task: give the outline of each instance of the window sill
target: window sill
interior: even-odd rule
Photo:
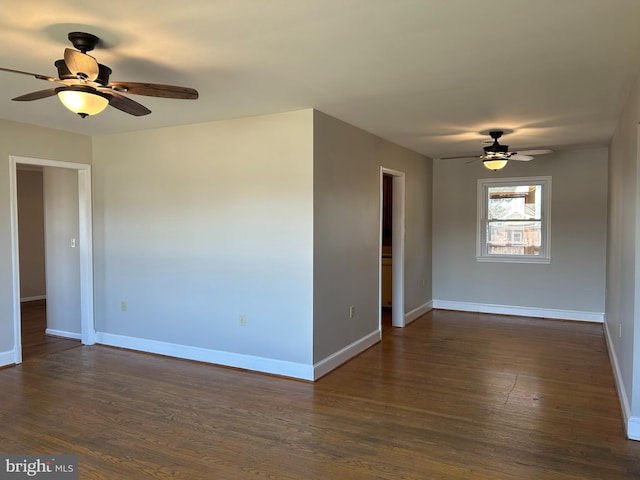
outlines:
[[[520,256],[499,255],[491,256],[477,256],[476,259],[479,262],[502,263],[516,263],[539,264],[551,264],[551,258],[549,257]]]

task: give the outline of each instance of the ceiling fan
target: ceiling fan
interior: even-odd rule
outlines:
[[[457,159],[474,157],[474,161],[478,159],[482,159],[484,167],[496,171],[506,166],[509,160],[524,161],[529,161],[533,159],[535,155],[540,155],[552,153],[550,149],[527,150],[518,152],[509,151],[508,145],[501,145],[498,140],[505,133],[501,130],[493,130],[488,133],[494,141],[489,145],[484,147],[484,154],[477,156],[468,156],[444,157],[441,159]]]
[[[82,32],[70,32],[68,38],[76,49],[66,48],[63,59],[57,60],[54,64],[58,72],[58,78],[29,72],[0,67],[0,71],[22,74],[58,84],[59,86],[22,95],[11,100],[18,101],[29,101],[41,99],[56,95],[67,108],[82,117],[99,113],[109,105],[126,113],[136,116],[143,116],[152,112],[148,108],[126,97],[122,93],[177,99],[198,99],[198,91],[192,88],[150,83],[126,82],[110,82],[109,77],[112,71],[109,67],[98,63],[95,58],[86,53],[96,47],[99,41],[97,36]]]

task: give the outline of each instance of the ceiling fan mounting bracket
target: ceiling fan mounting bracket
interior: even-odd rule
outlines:
[[[96,47],[99,42],[99,38],[96,36],[88,33],[82,32],[72,32],[68,34],[68,38],[76,49],[84,53],[92,50]]]

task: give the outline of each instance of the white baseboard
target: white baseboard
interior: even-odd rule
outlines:
[[[409,324],[421,316],[430,311],[434,308],[433,305],[433,301],[430,301],[404,314],[404,322],[405,326]]]
[[[27,302],[41,300],[46,300],[46,295],[40,295],[36,296],[24,297],[20,298],[20,302],[22,303]]]
[[[185,359],[244,369],[306,380],[314,380],[312,365],[291,362],[273,359],[208,349],[153,340],[125,336],[100,332],[96,332],[96,343],[111,346]]]
[[[335,352],[324,359],[318,362],[313,365],[314,375],[314,380],[316,380],[338,367],[365,350],[378,343],[381,339],[381,330],[376,330],[336,352]]]
[[[553,319],[582,321],[600,323],[604,323],[604,313],[596,312],[566,310],[542,308],[501,305],[475,303],[440,300],[433,300],[433,308],[438,309],[465,311],[483,313],[507,315],[532,317]]]
[[[640,441],[640,417],[630,417],[627,422],[627,437],[632,440]]]
[[[618,363],[614,345],[611,339],[609,330],[605,323],[604,331],[610,362],[611,363],[616,387],[623,417],[625,427],[628,438],[634,440],[640,440],[640,417],[632,417],[628,396],[622,378],[622,374]]]
[[[0,367],[15,364],[16,361],[15,354],[14,350],[8,350],[10,351],[0,352]]]
[[[45,331],[45,335],[50,335],[58,337],[81,340],[83,338],[82,337],[81,333],[68,332],[52,329],[47,328]]]

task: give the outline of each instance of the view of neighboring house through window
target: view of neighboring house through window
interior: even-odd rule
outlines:
[[[478,180],[478,227],[477,260],[484,261],[531,262],[550,263],[550,228],[549,230],[551,181],[551,177],[534,177],[532,178],[502,179],[498,180],[486,179]]]

